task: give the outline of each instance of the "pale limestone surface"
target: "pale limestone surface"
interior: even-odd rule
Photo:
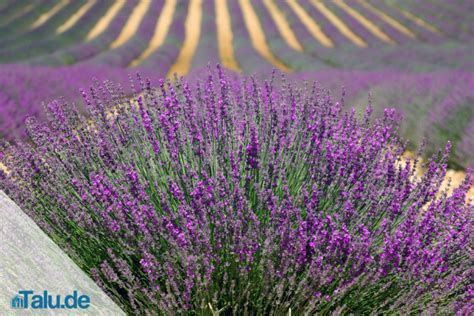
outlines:
[[[0,189],[0,315],[108,315],[126,315],[45,233]],[[17,294],[19,290],[33,290],[36,295],[46,290],[54,296],[59,294],[63,297],[71,293],[75,290],[90,297],[91,303],[90,307],[82,310],[53,309],[44,309],[38,310],[12,309],[9,304],[13,296]]]

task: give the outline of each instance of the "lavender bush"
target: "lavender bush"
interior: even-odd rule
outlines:
[[[342,111],[344,99],[337,103],[324,91],[308,83],[299,88],[282,79],[277,88],[273,78],[262,82],[246,76],[232,81],[219,68],[192,87],[184,78],[171,83],[160,80],[157,89],[138,78],[140,89],[131,100],[109,81],[82,93],[91,118],[87,119],[73,106],[52,102],[48,106],[49,125],[41,124],[32,118],[27,121],[30,142],[1,148],[0,188],[16,201],[126,312],[137,314],[214,313],[293,314],[446,313],[468,314],[472,312],[472,203],[466,203],[465,194],[473,184],[470,171],[462,185],[450,196],[437,192],[445,173],[449,146],[429,161],[427,173],[420,179],[414,177],[417,160],[399,164],[405,145],[396,135],[397,127],[394,111],[387,109],[383,118],[370,122],[371,107],[360,120],[354,112]]]

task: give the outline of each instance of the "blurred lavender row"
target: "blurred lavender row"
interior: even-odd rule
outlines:
[[[474,149],[472,145],[474,118],[473,94],[474,78],[473,73],[454,70],[415,74],[398,71],[329,70],[288,75],[292,79],[314,81],[336,93],[340,92],[344,86],[347,106],[346,110],[353,106],[364,108],[368,104],[370,92],[376,113],[381,115],[385,107],[392,107],[398,110],[399,115],[403,117],[401,121],[401,134],[411,141],[411,147],[415,148],[421,144],[423,139],[427,139],[427,151],[431,153],[443,146],[449,140],[454,144],[450,162],[454,168],[467,168],[474,160]],[[0,135],[5,139],[11,141],[25,137],[24,119],[31,114],[44,120],[43,104],[61,98],[68,102],[82,102],[79,88],[87,89],[91,84],[94,77],[100,80],[110,78],[126,87],[128,86],[128,76],[135,71],[102,66],[79,65],[71,67],[33,67],[22,65],[2,65],[0,69],[0,93],[2,105],[0,109]],[[144,76],[157,80],[163,74],[140,70]],[[202,68],[197,68],[189,78],[199,78],[202,72]],[[271,68],[264,72],[260,75],[271,74]]]

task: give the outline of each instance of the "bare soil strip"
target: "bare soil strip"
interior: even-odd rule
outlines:
[[[314,38],[319,41],[322,45],[330,48],[334,47],[333,41],[323,32],[318,24],[295,0],[287,0],[288,4],[304,25]]]
[[[0,20],[0,25],[3,26],[7,25],[14,20],[30,12],[37,4],[35,3],[30,3],[30,4],[26,6],[19,11],[6,17],[1,21]]]
[[[79,8],[77,12],[76,12],[63,24],[56,29],[56,34],[60,34],[68,30],[76,24],[90,9],[94,6],[97,1],[98,0],[88,0],[83,6]]]
[[[263,2],[266,8],[270,14],[277,27],[280,34],[287,44],[293,49],[300,52],[303,52],[303,48],[296,36],[293,32],[289,24],[286,19],[284,14],[278,7],[273,0],[264,0]]]
[[[177,4],[177,0],[166,0],[166,1],[162,9],[155,28],[153,37],[151,39],[146,49],[134,60],[130,63],[129,67],[134,67],[140,64],[144,60],[148,57],[157,49],[162,45],[165,40],[168,33],[173,20],[175,9]]]
[[[369,45],[360,37],[358,35],[351,31],[349,27],[340,19],[322,2],[315,0],[311,0],[312,4],[347,38],[353,43],[358,46],[364,48]]]
[[[125,4],[127,2],[124,0],[116,0],[113,4],[105,14],[101,18],[91,30],[86,37],[86,41],[90,41],[94,39],[104,32],[108,27],[118,13]]]
[[[128,19],[121,32],[119,35],[110,46],[111,50],[117,48],[121,46],[125,43],[132,37],[135,35],[143,18],[147,12],[151,4],[151,0],[141,0],[135,7]]]
[[[276,57],[271,51],[267,44],[267,41],[261,25],[257,15],[252,6],[249,0],[239,0],[240,6],[243,14],[244,22],[248,31],[253,46],[257,51],[258,53],[274,66],[279,69],[285,72],[291,71],[291,69]]]
[[[369,3],[368,2],[359,0],[358,2],[363,6],[373,13],[378,16],[385,22],[394,28],[398,31],[404,34],[412,39],[416,39],[416,35],[410,30],[395,19],[385,13],[381,10],[375,7]]]
[[[344,0],[334,0],[333,2],[361,24],[367,29],[375,36],[381,40],[387,43],[391,44],[395,44],[397,43],[386,34],[376,25],[357,11],[345,3]]]
[[[418,25],[426,29],[427,30],[437,34],[441,34],[441,32],[434,26],[415,15],[410,12],[405,10],[396,4],[388,1],[384,3],[386,3],[390,6],[394,8],[407,18],[409,19]]]
[[[30,29],[31,30],[33,30],[39,27],[45,23],[52,17],[57,13],[71,1],[68,0],[62,0],[59,2],[47,12],[46,12],[39,17],[36,21],[31,24]]]
[[[202,13],[202,0],[191,0],[189,4],[187,16],[185,23],[185,39],[180,51],[180,53],[177,59],[168,72],[168,77],[172,77],[175,73],[179,76],[186,75],[189,71],[193,57],[199,42],[201,29]]]
[[[226,68],[237,72],[241,72],[241,69],[235,57],[233,47],[233,33],[231,23],[231,17],[228,9],[227,0],[215,0],[216,25],[219,54],[222,65]]]

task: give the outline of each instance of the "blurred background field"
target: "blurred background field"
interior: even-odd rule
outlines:
[[[410,141],[409,148],[414,151],[425,138],[427,155],[434,153],[449,140],[453,145],[449,168],[462,172],[474,162],[474,1],[410,0],[336,0],[332,1],[220,0],[109,1],[103,0],[43,0],[27,1],[1,0],[0,8],[0,138],[14,142],[25,137],[24,119],[31,114],[44,119],[43,106],[54,99],[82,103],[79,89],[92,85],[92,78],[115,81],[128,88],[128,75],[138,71],[156,83],[159,78],[169,77],[174,73],[197,77],[208,64],[220,63],[231,71],[269,76],[274,68],[287,74],[288,78],[315,81],[331,90],[335,98],[339,98],[344,86],[346,108],[364,109],[370,101],[379,115],[387,107],[394,107],[401,119],[401,135]]]

